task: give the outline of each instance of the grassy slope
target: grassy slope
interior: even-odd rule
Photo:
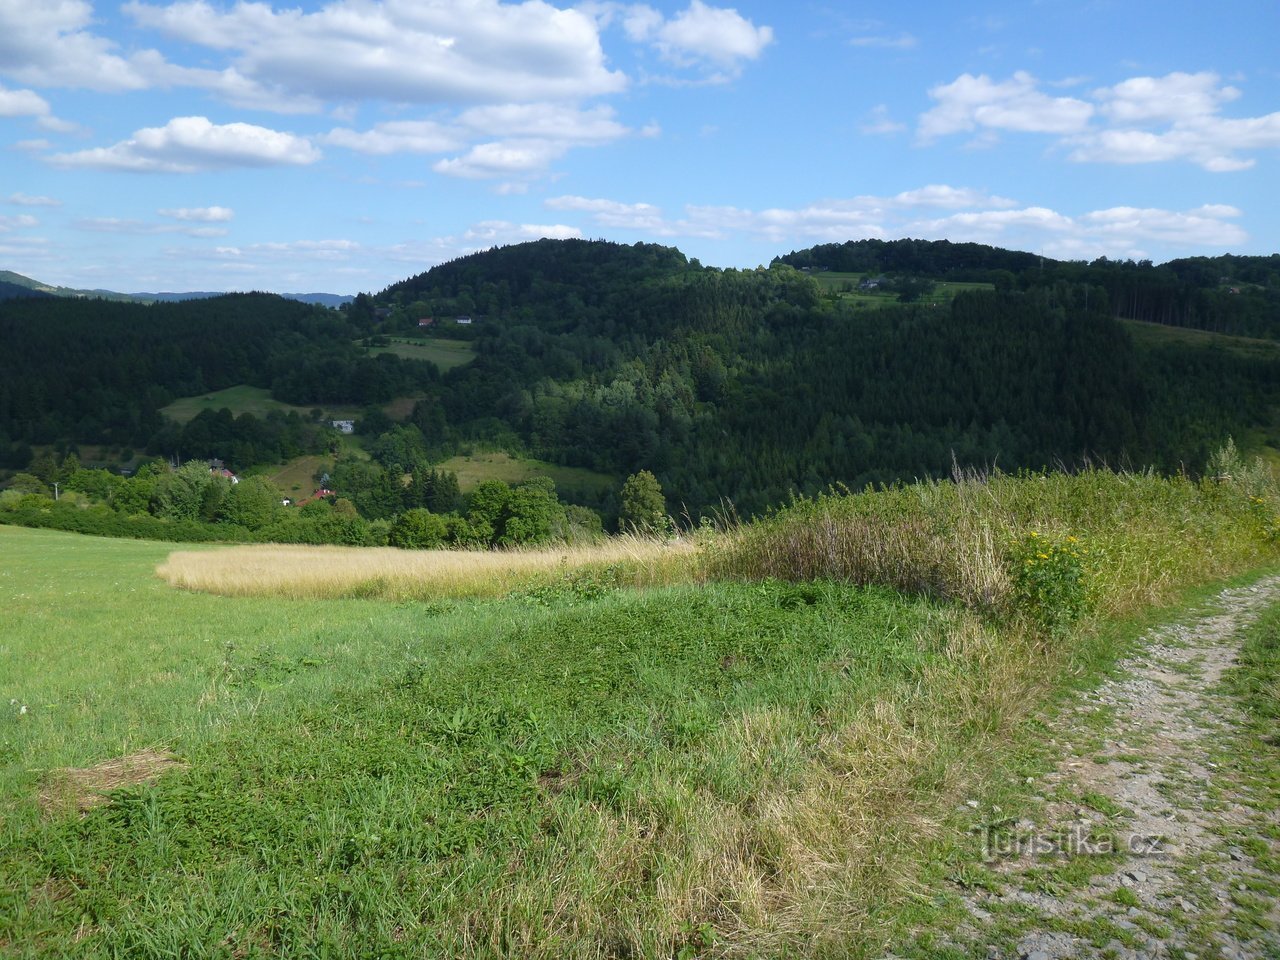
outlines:
[[[1021,774],[1015,749],[1030,710],[1108,663],[1116,646],[1105,631],[1044,634],[986,622],[959,607],[822,582],[718,583],[630,592],[574,580],[530,596],[483,603],[241,600],[168,592],[150,574],[165,548],[2,529],[13,618],[4,625],[1,704],[13,697],[30,710],[3,714],[0,945],[66,955],[262,954],[416,956],[877,956],[915,920],[926,920],[922,866],[957,803]],[[958,587],[973,583],[971,561],[936,563],[985,542],[983,522],[1053,533],[1097,525],[1100,602],[1114,617],[1178,599],[1186,588],[1265,561],[1275,490],[1260,473],[1240,472],[1240,484],[1206,488],[1151,477],[1005,480],[951,490],[944,485],[798,509],[725,546],[719,566],[739,567],[755,552],[772,562],[860,564],[874,576],[928,569]],[[35,813],[39,770],[169,743],[191,764],[152,788],[127,791],[81,820]],[[822,543],[797,533],[824,514]],[[907,534],[899,552],[884,536],[884,523]]]
[[[1122,319],[1121,322],[1140,346],[1157,346],[1176,344],[1205,349],[1220,349],[1240,356],[1258,359],[1274,360],[1280,357],[1280,343],[1270,340],[1230,335],[1195,329]]]
[[[475,351],[469,341],[440,338],[422,340],[402,338],[392,338],[391,346],[370,348],[368,352],[372,355],[384,353],[392,353],[404,359],[426,360],[436,364],[442,373],[470,362],[475,358]]]
[[[865,306],[883,306],[897,303],[898,294],[887,292],[861,291],[857,289],[858,283],[869,275],[865,273],[828,272],[812,272],[813,278],[824,292],[837,294],[841,299]],[[921,299],[920,303],[948,303],[959,293],[971,290],[992,290],[994,285],[986,283],[949,282],[938,282],[932,293]],[[850,292],[843,289],[847,283],[853,288]]]
[[[357,419],[361,408],[357,406],[314,405],[306,407],[287,404],[272,398],[269,390],[245,385],[238,385],[214,392],[178,399],[160,410],[163,415],[180,423],[186,423],[205,410],[229,409],[234,416],[249,413],[261,417],[274,410],[285,412],[296,412],[308,418],[312,409],[322,409],[326,419]],[[411,411],[414,400],[410,398],[398,398],[382,406],[392,419],[403,419]]]
[[[751,845],[779,845],[767,857],[809,860],[791,827],[743,810],[752,798],[772,807],[805,786],[826,725],[855,715],[946,659],[934,636],[939,620],[926,603],[846,587],[726,586],[612,594],[601,600],[429,607],[357,601],[299,602],[230,600],[167,590],[150,573],[166,548],[4,528],[7,592],[16,599],[6,628],[3,697],[30,707],[3,713],[5,827],[0,835],[0,942],[74,955],[116,948],[136,957],[218,942],[245,951],[280,943],[391,955],[402,944],[443,953],[539,950],[544,956],[596,955],[610,938],[663,954],[713,916],[710,882],[763,884],[771,868],[764,864],[711,862],[731,875],[701,877],[684,862],[690,849],[720,847],[732,832],[765,834]],[[40,820],[33,803],[41,769],[84,764],[159,743],[173,745],[192,769],[125,796],[81,820]],[[864,837],[870,849],[887,844],[864,882],[884,884],[884,864],[899,856],[885,838]]]
[[[455,456],[436,465],[438,469],[454,472],[458,478],[460,487],[465,493],[485,480],[498,479],[514,484],[538,476],[550,476],[562,490],[606,491],[618,486],[618,481],[611,476],[581,468],[567,467],[531,458],[519,458],[503,452],[483,452],[465,456]]]

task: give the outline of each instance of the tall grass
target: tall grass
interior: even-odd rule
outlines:
[[[553,582],[558,578],[607,574],[611,583],[633,586],[652,586],[686,579],[693,559],[692,543],[622,536],[597,544],[500,551],[471,551],[449,550],[408,551],[391,548],[257,545],[208,550],[174,552],[156,569],[160,576],[176,587],[229,596],[277,596],[312,599],[355,598],[402,600],[423,600],[447,597],[492,597]]]
[[[1274,556],[1280,492],[1265,465],[1244,465],[1231,449],[1228,470],[1205,480],[1093,469],[1072,475],[1057,473],[1014,476],[967,474],[946,482],[929,482],[858,494],[832,494],[798,502],[765,521],[741,528],[704,558],[711,577],[753,580],[831,578],[857,584],[879,584],[957,602],[981,612],[1018,616],[1027,599],[1018,592],[1027,572],[1050,577],[1059,572],[1046,569],[1069,549],[1081,566],[1091,610],[1106,618],[1168,600],[1182,587],[1230,575]]]

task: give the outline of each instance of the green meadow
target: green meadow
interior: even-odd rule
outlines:
[[[499,451],[479,451],[471,454],[457,455],[438,463],[435,468],[456,474],[462,491],[467,492],[486,480],[501,480],[510,484],[517,484],[538,476],[550,477],[560,490],[589,492],[597,497],[617,487],[620,481],[609,475],[583,468],[565,466],[531,458],[522,457]]]
[[[205,410],[216,411],[224,408],[229,409],[235,417],[248,413],[260,418],[273,411],[296,412],[303,416],[309,416],[310,409],[284,403],[273,398],[268,389],[242,385],[238,385],[205,394],[177,399],[160,410],[163,415],[179,423],[186,423]],[[326,408],[326,412],[332,417],[340,419],[355,417],[359,412],[355,407]]]
[[[920,885],[938,851],[954,845],[952,810],[1008,778],[1009,758],[993,763],[1038,709],[1108,668],[1132,634],[1120,627],[1209,584],[1275,564],[1280,501],[1269,473],[1226,453],[1218,460],[1219,484],[1111,473],[981,478],[800,502],[753,527],[699,535],[682,577],[661,587],[628,588],[624,569],[559,566],[537,582],[489,600],[298,599],[222,596],[174,589],[156,575],[169,546],[0,526],[0,953],[25,957],[877,957],[904,944],[946,898]]]
[[[372,355],[391,353],[404,359],[429,361],[435,364],[442,373],[454,368],[471,362],[476,356],[474,348],[469,341],[435,337],[428,339],[414,339],[398,337],[391,337],[389,345],[385,346],[368,348],[368,353]]]

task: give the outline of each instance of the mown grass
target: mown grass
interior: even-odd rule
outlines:
[[[25,530],[0,532],[20,552],[0,588],[22,602],[4,636],[3,698],[20,691],[28,712],[3,714],[5,820],[0,829],[0,946],[21,954],[59,956],[875,957],[918,936],[911,923],[945,917],[930,859],[946,855],[956,805],[1022,773],[1009,750],[1041,704],[1115,658],[1110,624],[1182,596],[1185,589],[1274,559],[1274,490],[1264,474],[1244,468],[1213,485],[1141,476],[990,478],[801,503],[764,523],[712,538],[660,586],[624,590],[625,577],[561,571],[492,600],[385,601],[230,598],[173,590],[150,574],[166,549]],[[38,796],[60,766],[83,768],[144,748],[166,748],[185,766],[78,815],[42,811]],[[1071,536],[1091,549],[1078,571],[1090,605],[1071,623],[1024,614],[1018,570],[1031,531],[1064,546]]]

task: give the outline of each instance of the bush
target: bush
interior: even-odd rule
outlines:
[[[387,541],[390,546],[406,549],[433,549],[442,546],[448,534],[448,528],[444,518],[424,508],[415,508],[399,514],[390,526]]]

